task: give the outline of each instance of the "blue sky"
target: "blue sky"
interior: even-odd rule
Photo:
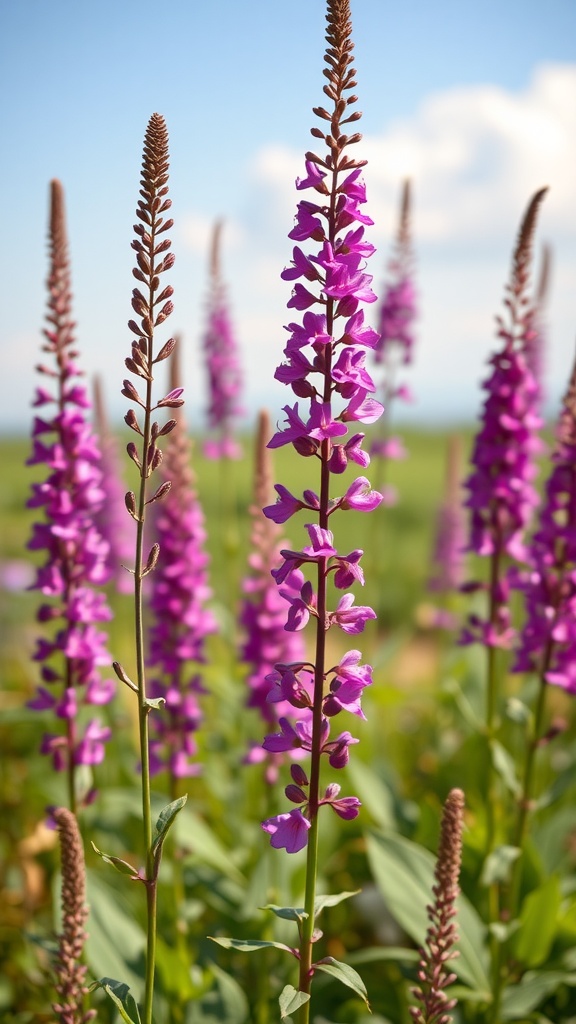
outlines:
[[[271,377],[281,357],[288,292],[278,275],[292,254],[288,238],[296,201],[293,182],[310,142],[311,107],[321,102],[325,6],[321,0],[210,0],[152,4],[147,0],[91,5],[66,0],[23,0],[2,6],[0,17],[3,237],[0,271],[4,298],[0,320],[0,430],[26,429],[44,311],[48,181],[59,176],[66,190],[78,337],[84,368],[104,375],[113,414],[124,412],[119,392],[128,347],[132,257],[130,249],[144,129],[153,110],[165,114],[171,138],[175,312],[171,325],[185,334],[188,406],[193,423],[201,423],[204,383],[199,355],[210,225],[217,216],[226,218],[223,263],[245,369],[247,409],[252,412],[265,400],[276,409],[289,395]],[[478,387],[493,340],[493,314],[498,312],[518,222],[532,191],[550,183],[537,240],[551,243],[554,268],[549,308],[549,396],[554,405],[568,374],[576,327],[576,190],[572,182],[576,155],[576,5],[570,0],[551,0],[545,5],[512,0],[471,5],[453,2],[389,4],[381,0],[352,0],[354,35],[370,211],[376,222],[371,238],[379,249],[370,266],[379,290],[394,229],[401,176],[410,174],[415,184],[414,234],[422,312],[416,361],[410,381],[418,398],[408,415],[426,419],[474,418],[479,407]]]

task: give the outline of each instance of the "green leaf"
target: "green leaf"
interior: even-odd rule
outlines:
[[[146,709],[151,710],[159,710],[163,707],[167,700],[163,697],[159,697],[157,698],[148,698],[144,701],[144,705]]]
[[[528,894],[523,903],[520,918],[520,928],[515,937],[514,948],[515,955],[521,963],[528,967],[535,967],[544,962],[547,958],[557,930],[561,899],[559,880],[556,876],[552,876],[541,886]]]
[[[549,971],[545,972],[527,972],[518,984],[507,986],[503,994],[501,1013],[502,1019],[507,1021],[520,1020],[524,1022],[527,1016],[533,1012],[546,997],[555,992],[561,984],[576,985],[576,976],[560,971]]]
[[[366,988],[362,979],[358,973],[349,965],[338,961],[332,957],[326,957],[314,964],[313,968],[328,974],[336,978],[362,998],[365,1003],[369,1007]]]
[[[420,959],[420,954],[417,950],[404,947],[378,946],[358,950],[347,954],[348,963],[353,964],[364,964],[383,961],[403,961],[409,963],[417,963]]]
[[[377,826],[384,829],[396,827],[396,818],[392,793],[381,777],[370,767],[358,759],[351,759],[346,768],[346,776],[350,782],[352,791],[358,795],[362,803],[363,810],[367,811]]]
[[[92,840],[91,842],[92,847],[95,852],[104,862],[109,864],[116,868],[121,873],[135,879],[139,878],[137,869],[126,861],[114,856],[106,854],[99,850]]]
[[[284,1019],[289,1015],[297,1010],[310,999],[310,995],[295,989],[292,985],[286,985],[279,997],[279,1003],[281,1014],[281,1018]]]
[[[123,1020],[128,1024],[141,1024],[141,1020],[138,1008],[134,998],[131,993],[128,985],[111,978],[105,977],[99,980],[96,984],[104,990],[117,1007]]]
[[[517,776],[514,761],[509,753],[502,744],[495,740],[491,740],[490,746],[494,768],[501,778],[509,792],[516,797],[520,798],[522,789],[521,784]]]
[[[434,877],[435,859],[429,851],[397,834],[372,832],[367,838],[367,848],[372,874],[391,913],[417,946],[423,946],[429,924],[426,908],[430,902]],[[451,968],[463,982],[484,995],[487,1001],[491,1000],[487,957],[485,947],[486,929],[476,910],[462,893],[457,900],[457,925],[460,938],[457,947],[461,955],[450,963]]]
[[[162,847],[168,833],[177,815],[185,805],[187,800],[187,794],[175,800],[163,808],[156,823],[156,835],[153,841],[151,851],[157,864],[159,863]]]
[[[267,947],[271,947],[283,950],[295,955],[294,950],[287,945],[274,941],[236,939],[227,937],[219,937],[207,936],[210,940],[215,942],[227,949],[235,949],[245,952],[249,952],[259,950]]]
[[[487,857],[484,863],[481,878],[481,883],[485,886],[489,886],[495,883],[506,883],[510,881],[512,867],[514,863],[520,855],[521,851],[518,847],[507,845],[502,845],[495,848]]]
[[[239,884],[245,884],[245,878],[232,861],[229,852],[205,822],[187,806],[176,819],[175,834],[178,845],[191,851],[191,855],[215,868],[227,878],[232,880]]]
[[[292,920],[298,922],[308,918],[308,914],[303,908],[283,907],[273,904],[267,904],[261,909],[269,910],[281,919]]]
[[[186,1024],[245,1024],[248,1018],[249,1010],[248,1002],[244,993],[238,982],[215,964],[211,964],[210,971],[214,978],[214,983],[209,991],[205,993],[188,1006],[186,1012]]]
[[[111,977],[120,972],[132,989],[138,989],[142,980],[135,968],[146,946],[146,935],[135,919],[134,909],[129,900],[103,877],[102,873],[98,874],[89,869],[87,873],[87,901],[90,907],[90,915],[86,953],[93,975],[97,977]],[[106,873],[106,877],[117,878]]]
[[[332,907],[337,905],[343,901],[359,894],[360,890],[353,891],[344,891],[338,894],[322,896],[316,897],[314,906],[315,910],[315,917],[326,907]]]

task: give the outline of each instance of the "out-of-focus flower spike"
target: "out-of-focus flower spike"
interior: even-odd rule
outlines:
[[[133,592],[133,581],[128,569],[133,560],[134,537],[125,515],[125,489],[120,467],[120,461],[117,441],[109,427],[101,377],[94,378],[93,386],[95,423],[100,442],[102,457],[102,485],[106,495],[105,502],[95,516],[96,523],[102,535],[109,545],[108,568],[118,592],[125,594]]]

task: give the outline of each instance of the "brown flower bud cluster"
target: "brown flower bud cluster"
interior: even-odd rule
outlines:
[[[62,888],[62,931],[58,938],[58,952],[55,967],[58,1002],[53,1003],[53,1009],[62,1024],[87,1024],[97,1015],[95,1010],[84,1010],[84,999],[88,991],[85,983],[86,967],[81,961],[87,934],[84,927],[88,916],[85,888],[85,867],[83,846],[75,815],[66,808],[57,808],[53,815],[58,827],[61,848]]]

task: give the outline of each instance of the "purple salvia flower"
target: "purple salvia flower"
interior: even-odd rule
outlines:
[[[552,470],[546,485],[539,526],[529,547],[529,569],[519,576],[518,586],[525,592],[527,617],[519,642],[514,671],[536,671],[543,681],[559,686],[576,695],[576,365],[563,404],[558,428],[556,445],[552,458]]]
[[[379,336],[364,324],[363,304],[375,301],[365,262],[375,249],[364,238],[365,226],[373,222],[361,209],[367,199],[360,171],[364,163],[349,156],[347,147],[361,140],[360,134],[344,135],[341,127],[358,120],[360,113],[350,110],[357,97],[346,93],[354,87],[349,0],[329,0],[325,92],[335,109],[313,108],[326,130],[316,127],[311,133],[328,147],[324,157],[306,153],[306,175],[297,181],[297,188],[315,196],[299,202],[295,227],[289,234],[296,243],[291,266],[282,273],[283,279],[294,283],[289,308],[303,311],[302,319],[289,324],[284,363],[276,370],[276,378],[291,388],[298,401],[284,407],[286,418],[268,444],[271,449],[291,444],[299,455],[318,458],[320,470],[319,494],[307,489],[300,497],[277,483],[278,501],[263,510],[268,519],[280,525],[301,510],[306,510],[309,543],[300,550],[281,549],[282,562],[273,572],[281,596],[289,605],[285,628],[290,633],[302,630],[311,619],[316,621],[316,652],[314,665],[278,663],[270,678],[275,687],[267,699],[274,703],[283,701],[307,711],[306,717],[292,724],[283,714],[278,721],[281,731],[267,736],[262,747],[272,754],[300,749],[311,754],[310,782],[300,765],[292,764],[293,783],[286,788],[286,797],[302,806],[262,823],[274,846],[296,852],[308,844],[314,866],[318,809],[328,803],[343,819],[357,816],[359,804],[357,797],[339,797],[339,786],[331,783],[322,799],[319,787],[320,760],[325,754],[331,768],[340,769],[348,762],[350,744],[358,742],[346,731],[331,739],[331,719],[344,710],[362,717],[361,694],[371,680],[371,668],[360,664],[361,652],[349,651],[337,666],[326,668],[325,633],[334,624],[347,633],[358,634],[375,614],[371,608],[354,605],[353,593],[343,594],[331,611],[333,591],[363,582],[360,549],[340,555],[328,519],[336,512],[351,510],[370,511],[379,505],[383,496],[372,490],[365,476],[353,481],[339,498],[330,496],[333,475],[338,478],[350,460],[365,469],[370,459],[362,447],[363,434],[348,436],[349,424],[375,422],[383,407],[371,397],[376,388],[365,366],[366,350],[376,346]],[[310,913],[301,944],[300,990],[309,991],[312,917]]]
[[[62,912],[62,930],[58,938],[58,950],[55,964],[56,986],[58,1002],[53,1004],[53,1009],[61,1024],[87,1024],[96,1017],[96,1010],[85,1010],[84,1005],[89,989],[85,983],[87,966],[81,962],[87,936],[85,925],[88,915],[86,903],[86,877],[83,845],[75,815],[67,808],[56,808],[52,813],[52,817],[58,828],[61,848],[62,892],[61,898]]]
[[[508,647],[513,637],[508,607],[509,584],[504,565],[505,558],[525,561],[524,533],[539,499],[532,483],[536,473],[534,456],[542,447],[536,433],[542,423],[537,413],[538,386],[529,367],[526,355],[526,334],[531,332],[534,313],[527,292],[533,237],[538,209],[547,189],[543,189],[535,194],[529,205],[523,221],[513,259],[512,274],[505,301],[510,323],[497,316],[498,335],[503,341],[502,347],[490,360],[492,370],[483,387],[487,394],[483,410],[481,427],[475,441],[472,457],[473,470],[466,483],[468,494],[466,504],[470,510],[470,532],[467,550],[491,559],[488,618],[484,620],[472,615],[461,639],[464,644],[478,640],[488,647]]]
[[[221,278],[219,252],[222,223],[217,221],[213,234],[210,271],[210,290],[208,302],[207,325],[203,341],[208,382],[209,404],[207,412],[209,430],[216,432],[216,436],[205,443],[205,453],[207,457],[216,459],[220,458],[235,459],[240,458],[241,450],[234,437],[235,422],[243,412],[240,400],[242,388],[242,378],[238,348],[232,324],[224,285]]]
[[[256,445],[254,503],[250,510],[252,525],[249,571],[242,585],[244,598],[239,619],[245,631],[245,638],[242,648],[242,661],[250,667],[247,679],[249,690],[247,706],[258,709],[267,726],[275,726],[282,715],[291,714],[292,718],[301,717],[305,712],[289,704],[288,700],[272,701],[268,700],[272,687],[271,676],[278,663],[305,665],[304,645],[299,634],[285,631],[287,608],[286,598],[281,595],[271,573],[281,562],[282,532],[278,524],[284,519],[265,518],[262,513],[262,507],[270,498],[272,483],[271,455],[266,446],[266,440],[270,435],[270,420],[263,410],[259,417]],[[269,783],[276,782],[280,760],[277,755],[267,755],[266,778]],[[262,760],[262,748],[254,746],[247,758],[248,762]],[[291,508],[293,500],[285,488],[278,487],[281,497]],[[288,573],[283,584],[289,587],[291,581]]]
[[[446,964],[460,954],[455,948],[458,936],[455,920],[457,911],[456,900],[459,894],[459,878],[462,854],[462,841],[464,802],[464,793],[458,789],[452,789],[449,794],[444,805],[433,889],[433,900],[428,909],[429,926],[424,947],[420,951],[420,959],[418,975],[419,985],[411,992],[420,1005],[409,1008],[415,1024],[449,1024],[453,1020],[449,1012],[456,1007],[457,1000],[449,997],[446,990],[457,978]]]
[[[108,567],[118,593],[128,594],[133,592],[133,579],[126,567],[133,561],[133,532],[127,519],[124,498],[125,489],[122,473],[117,442],[108,425],[101,380],[97,377],[94,382],[94,402],[95,422],[100,441],[102,469],[102,486],[106,495],[105,502],[95,515],[95,523],[109,546]]]
[[[412,401],[412,396],[407,384],[398,382],[398,368],[412,364],[415,341],[414,326],[418,314],[414,281],[414,259],[411,235],[411,184],[407,179],[403,184],[401,199],[399,224],[394,253],[388,265],[389,278],[379,312],[378,330],[380,338],[374,350],[374,361],[384,367],[384,378],[382,384],[383,402],[385,411],[381,426],[380,437],[373,442],[371,452],[382,460],[379,470],[382,475],[385,462],[404,458],[406,454],[402,441],[390,433],[390,415],[395,400]],[[396,492],[390,485],[384,491],[385,503],[392,506],[396,500]]]
[[[154,670],[149,681],[151,697],[164,698],[166,702],[161,713],[151,717],[150,767],[153,774],[165,768],[169,774],[174,799],[177,787],[176,779],[197,774],[201,768],[196,761],[197,749],[195,735],[203,719],[198,697],[204,692],[198,667],[205,662],[205,638],[216,631],[216,623],[206,604],[211,596],[207,576],[208,556],[205,550],[206,535],[203,514],[195,488],[190,462],[190,447],[180,409],[175,412],[176,425],[169,435],[162,464],[163,477],[172,483],[163,501],[155,506],[154,525],[160,552],[154,571],[150,578],[149,605],[152,619],[149,631],[148,667]],[[179,347],[178,343],[172,353],[170,367],[172,392],[179,389]]]
[[[39,639],[34,659],[42,664],[42,680],[49,688],[41,687],[29,706],[42,710],[51,709],[64,725],[64,733],[45,735],[41,750],[52,756],[55,769],[68,771],[70,808],[76,809],[74,770],[77,764],[97,764],[103,757],[103,743],[111,733],[94,718],[87,727],[93,739],[85,733],[79,717],[85,704],[105,704],[113,697],[114,684],[101,682],[99,668],[112,662],[105,648],[106,636],[95,625],[112,617],[103,594],[93,588],[108,581],[108,546],[93,521],[105,500],[99,447],[84,414],[91,406],[85,389],[79,382],[72,316],[72,301],[63,191],[60,181],[51,182],[49,299],[43,351],[53,357],[54,366],[40,365],[36,369],[50,379],[50,384],[37,390],[34,405],[44,413],[35,417],[33,428],[33,450],[27,464],[46,464],[49,474],[45,481],[33,485],[28,507],[43,510],[45,520],[35,523],[28,548],[47,552],[44,564],[39,567],[33,587],[50,600],[40,606],[37,617],[40,622],[62,621],[53,639]],[[52,417],[43,410],[52,405],[57,406]]]

